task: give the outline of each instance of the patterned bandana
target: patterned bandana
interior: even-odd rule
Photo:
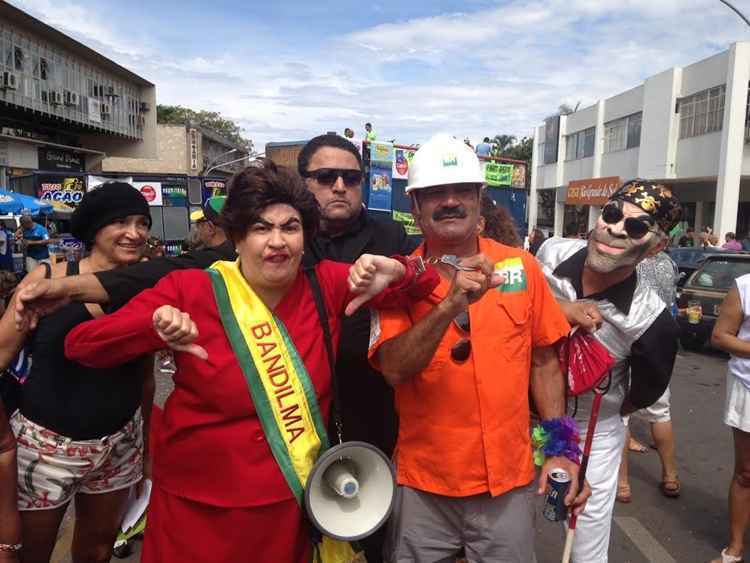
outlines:
[[[617,200],[634,204],[653,217],[656,223],[664,233],[668,233],[681,219],[682,213],[682,208],[677,198],[669,187],[661,184],[655,184],[643,179],[634,179],[625,183],[610,197],[610,201]]]

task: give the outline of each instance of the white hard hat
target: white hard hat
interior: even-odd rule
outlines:
[[[405,189],[407,194],[413,190],[442,185],[472,183],[481,184],[485,181],[478,158],[474,152],[463,142],[448,134],[436,134],[417,150],[409,166],[408,183]]]

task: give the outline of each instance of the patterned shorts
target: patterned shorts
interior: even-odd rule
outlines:
[[[120,431],[100,439],[76,441],[56,433],[27,419],[18,410],[12,417],[11,424],[17,443],[19,510],[37,510],[52,509],[66,505],[76,493],[101,494],[126,488],[139,481],[142,477],[143,446],[141,409]]]

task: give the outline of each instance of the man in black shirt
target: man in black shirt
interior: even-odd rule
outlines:
[[[322,135],[311,140],[302,150],[298,159],[298,170],[321,206],[321,223],[318,235],[306,243],[304,265],[311,265],[323,259],[352,263],[364,253],[384,255],[409,255],[416,246],[416,241],[409,240],[402,226],[389,218],[377,219],[368,216],[362,202],[363,168],[360,153],[351,142],[337,135]],[[336,375],[340,391],[344,440],[363,440],[377,446],[390,456],[396,442],[397,424],[393,401],[393,392],[382,376],[373,370],[367,361],[370,327],[370,312],[364,307],[343,322],[337,358]],[[217,260],[235,260],[237,255],[230,240],[216,246],[177,257],[162,257],[124,268],[88,275],[45,280],[19,297],[21,311],[29,305],[41,313],[64,302],[73,301],[108,303],[109,310],[117,309],[143,290],[153,286],[164,276],[177,269],[206,268]],[[383,527],[380,532],[362,541],[369,562],[381,560],[383,533]],[[332,423],[328,433],[332,442],[338,440]]]

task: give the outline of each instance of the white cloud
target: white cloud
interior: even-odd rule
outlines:
[[[106,21],[106,16],[97,13],[78,4],[64,0],[10,0],[13,4],[53,27],[73,36],[79,40],[84,39],[119,54],[135,57],[146,56],[150,52],[136,41],[132,35],[117,33]]]
[[[279,27],[278,41],[223,43],[230,34],[214,35],[210,50],[198,43],[192,49],[175,52],[168,39],[157,34],[136,43],[122,29],[138,29],[138,21],[112,22],[92,14],[72,0],[16,0],[16,4],[56,27],[81,39],[157,85],[158,102],[214,110],[240,122],[259,147],[266,142],[307,138],[321,132],[351,127],[361,133],[364,121],[372,121],[381,138],[412,142],[424,141],[438,129],[477,139],[498,133],[529,134],[534,125],[564,102],[586,105],[638,85],[646,77],[676,65],[686,65],[726,49],[732,41],[748,36],[746,26],[729,10],[716,0],[510,0],[500,4],[486,1],[465,2],[464,12],[401,20],[397,19],[333,38],[295,41]],[[185,27],[184,35],[200,37],[202,30]]]

